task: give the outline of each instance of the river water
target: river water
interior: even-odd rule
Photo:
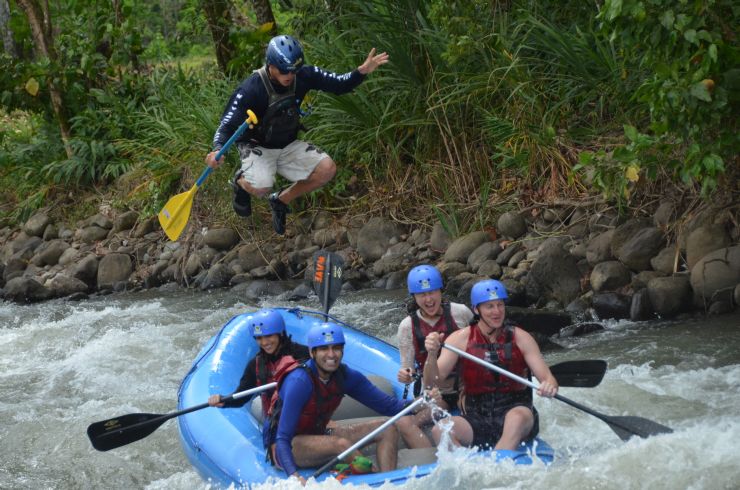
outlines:
[[[89,423],[132,412],[165,413],[176,410],[177,388],[200,348],[231,316],[263,306],[288,306],[269,298],[258,304],[246,302],[228,290],[207,293],[167,289],[96,298],[80,303],[55,301],[25,307],[0,301],[0,489],[69,489],[80,488],[211,489],[194,471],[180,449],[176,421],[169,421],[144,440],[104,453],[93,450],[85,433]],[[548,467],[537,463],[528,467],[491,463],[480,458],[467,458],[463,451],[441,453],[439,468],[431,477],[405,484],[404,489],[496,488],[603,489],[737,489],[740,484],[740,314],[699,320],[643,323],[609,322],[605,331],[576,339],[557,340],[565,348],[544,354],[550,364],[572,359],[606,359],[610,367],[602,384],[595,388],[562,388],[563,395],[610,416],[632,415],[649,419],[674,428],[673,434],[622,442],[604,422],[556,400],[535,400],[541,415],[541,436],[556,448],[556,462]],[[332,315],[395,344],[395,328],[405,312],[399,307],[404,293],[367,291],[342,296],[332,310]],[[295,482],[284,481],[262,487],[301,489]],[[307,300],[299,306],[320,310],[316,301]],[[321,488],[341,488],[334,481]]]

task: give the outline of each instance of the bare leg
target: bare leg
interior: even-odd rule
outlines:
[[[293,455],[296,463],[299,467],[310,467],[320,465],[345,451],[362,438],[383,423],[387,419],[380,418],[371,421],[343,426],[336,426],[332,435],[299,435],[294,437],[292,444]],[[395,469],[397,464],[398,432],[393,425],[371,440],[377,443],[377,459],[381,471],[389,471]],[[359,450],[350,454],[344,461],[350,462],[356,457],[361,455]]]
[[[513,450],[517,449],[522,440],[528,435],[532,428],[534,423],[534,417],[533,413],[529,408],[522,406],[517,406],[507,412],[504,421],[504,426],[502,435],[494,449],[504,449]]]
[[[455,416],[450,419],[454,426],[450,429],[449,438],[453,446],[471,446],[473,439],[473,430],[469,423],[463,417]],[[432,430],[432,434],[435,444],[438,445],[442,435],[443,430],[439,423],[436,423]]]
[[[269,188],[258,188],[251,185],[244,177],[240,177],[237,181],[237,184],[243,189],[250,194],[256,197],[264,197],[273,189]]]
[[[411,416],[404,416],[395,423],[407,447],[412,449],[427,448],[432,447],[431,441],[423,432],[422,427],[431,421],[431,409],[427,408]]]

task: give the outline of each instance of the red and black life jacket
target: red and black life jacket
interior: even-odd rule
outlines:
[[[311,396],[302,411],[297,425],[295,435],[308,434],[319,435],[324,434],[331,417],[338,407],[344,395],[345,366],[342,364],[327,383],[322,382],[316,373],[306,364],[299,364],[295,361],[291,365],[287,360],[283,366],[280,361],[278,365],[277,380],[278,386],[272,398],[268,412],[269,421],[269,437],[265,437],[266,445],[271,443],[276,431],[282,409],[283,400],[279,396],[279,390],[286,375],[298,367],[303,368],[309,376],[313,384],[313,391]]]
[[[455,331],[459,328],[454,319],[451,313],[451,306],[449,302],[445,301],[441,303],[442,309],[442,314],[434,325],[430,325],[419,317],[418,310],[410,313],[412,325],[412,335],[414,346],[416,364],[419,371],[423,370],[428,354],[424,344],[426,336],[434,332],[445,333],[445,340]],[[414,395],[419,396],[421,389],[421,380],[419,377],[414,384]],[[454,390],[457,391],[459,382],[458,381],[457,371],[455,370],[450,376],[455,376]]]
[[[499,331],[493,343],[489,342],[480,330],[478,323],[471,325],[466,351],[474,356],[501,367],[512,373],[524,378],[530,378],[530,372],[523,355],[516,343],[514,332],[515,325],[506,321]],[[464,358],[460,358],[461,373],[466,395],[477,395],[491,393],[504,393],[519,392],[528,388],[524,385]]]
[[[288,365],[295,363],[298,364],[296,360],[293,356],[287,354],[283,356],[268,360],[261,350],[256,357],[255,369],[256,371],[256,386],[261,386],[273,382],[277,380],[276,374],[279,368],[283,369]],[[260,394],[263,418],[267,416],[273,394],[277,391],[274,389],[264,391]]]

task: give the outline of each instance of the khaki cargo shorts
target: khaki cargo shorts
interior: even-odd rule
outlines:
[[[296,140],[281,149],[268,149],[252,143],[238,145],[241,162],[241,167],[238,172],[255,188],[273,188],[276,172],[293,183],[308,178],[321,160],[330,157],[312,143]]]

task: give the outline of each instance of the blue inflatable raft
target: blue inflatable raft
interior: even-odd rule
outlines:
[[[249,403],[243,408],[207,408],[178,417],[181,442],[185,453],[193,466],[204,479],[218,486],[249,486],[274,478],[285,479],[285,472],[276,469],[267,461],[262,439],[259,407],[249,407],[260,404],[257,397],[254,403]],[[178,394],[178,410],[204,403],[212,393],[229,394],[236,389],[246,364],[259,350],[247,327],[248,314],[242,314],[231,319],[202,349],[182,383]],[[346,344],[343,362],[355,369],[362,371],[384,390],[402,396],[404,385],[395,381],[400,359],[398,350],[394,346],[357,330],[334,318],[329,318],[345,327]],[[342,483],[377,486],[387,482],[402,483],[411,478],[419,478],[429,475],[436,467],[436,462],[399,455],[399,469],[390,472],[348,476]],[[288,332],[296,342],[305,344],[307,331],[318,320],[325,317],[322,313],[296,309],[279,309],[285,320]],[[497,451],[492,457],[498,459],[505,457],[513,459],[516,464],[531,464],[533,455],[547,464],[553,461],[553,449],[545,442],[537,438],[532,444],[525,445],[518,451]],[[377,414],[346,396],[332,420],[372,416]],[[307,478],[316,470],[307,469],[300,471]],[[331,473],[326,473],[318,479],[332,478]],[[421,451],[405,449],[406,452]]]

